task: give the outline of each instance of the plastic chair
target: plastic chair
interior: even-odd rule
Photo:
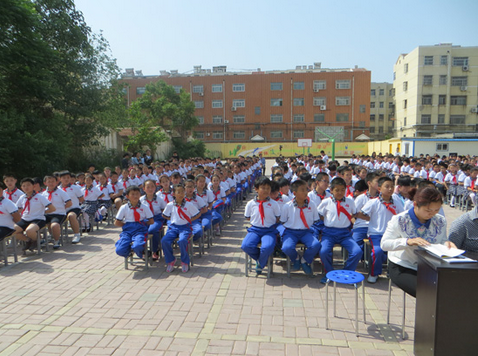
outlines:
[[[144,261],[143,260],[138,258],[134,258],[134,253],[132,250],[129,256],[125,257],[124,258],[124,265],[126,270],[128,270],[129,264],[133,265],[135,264],[134,260],[138,260],[141,262],[140,263],[144,263],[144,269],[144,270],[148,270],[150,265],[153,266],[152,257],[148,254],[151,249],[152,238],[152,234],[148,234],[146,244],[145,242],[143,255]]]
[[[406,294],[404,290],[403,292],[403,305],[402,326],[402,332],[401,337],[403,341],[405,338],[405,325],[406,305]],[[390,325],[390,317],[391,301],[391,297],[392,281],[393,280],[389,279],[388,294],[388,299],[387,320],[387,325]]]
[[[364,324],[366,323],[365,308],[365,297],[364,276],[358,272],[346,270],[334,270],[326,274],[327,279],[326,286],[326,329],[329,329],[328,302],[328,286],[331,280],[334,282],[334,317],[336,317],[336,283],[354,285],[355,289],[355,324],[356,334],[358,337],[358,289],[357,284],[361,282],[362,286],[363,310],[363,318]]]

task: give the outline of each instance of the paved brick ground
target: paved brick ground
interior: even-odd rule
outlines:
[[[311,279],[299,272],[287,278],[284,262],[278,261],[274,269],[274,277],[269,280],[264,276],[246,278],[244,274],[244,257],[239,246],[246,229],[241,208],[233,216],[224,230],[223,237],[218,238],[202,258],[195,258],[195,266],[185,275],[178,270],[167,275],[162,261],[146,272],[139,267],[125,271],[122,259],[114,254],[114,243],[118,236],[118,228],[103,225],[98,232],[84,238],[81,244],[74,246],[70,245],[58,251],[22,258],[18,264],[0,268],[0,355],[275,355],[413,355],[415,300],[407,296],[406,324],[407,340],[399,339],[402,310],[402,293],[396,289],[392,293],[391,326],[386,326],[387,293],[388,281],[382,277],[376,285],[367,284],[365,296],[367,323],[359,322],[359,338],[354,334],[354,291],[349,288],[340,288],[337,297],[338,318],[331,318],[331,330],[325,329],[325,288],[320,283],[320,262],[315,265],[317,277]],[[452,221],[459,213],[446,207],[448,221]]]

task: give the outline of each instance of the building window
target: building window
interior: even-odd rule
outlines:
[[[452,64],[454,66],[461,66],[468,65],[468,57],[453,57]]]
[[[270,83],[270,90],[273,91],[281,91],[283,89],[283,85],[282,82],[274,82]]]
[[[466,86],[468,85],[467,78],[466,76],[461,76],[457,77],[452,77],[451,80],[451,86]]]
[[[450,105],[467,105],[467,96],[451,96],[450,99]]]
[[[314,97],[313,100],[313,106],[319,106],[326,105],[326,97]]]
[[[393,121],[394,114],[395,113],[389,113],[388,116],[389,124],[392,119]]]
[[[316,113],[315,115],[314,113],[314,122],[325,122],[325,114]]]
[[[371,102],[370,104],[370,108],[375,108],[375,102]]]
[[[258,106],[256,106],[255,109],[255,115],[260,115],[261,111],[261,108]]]
[[[261,124],[260,123],[256,123],[254,124],[255,130],[260,130],[261,128]]]
[[[214,131],[213,134],[213,139],[223,139],[223,132],[221,131]]]
[[[370,133],[373,134],[375,133],[375,127],[370,127],[369,130]]]
[[[389,96],[393,97],[394,95],[394,89],[393,88],[389,90]]]
[[[371,96],[375,96],[376,94],[376,90],[375,89],[371,89]]]
[[[283,99],[279,98],[274,98],[276,99],[271,99],[270,104],[272,106],[282,106],[283,102]]]
[[[379,133],[383,133],[384,131],[384,127],[379,127]]]
[[[195,138],[198,139],[204,139],[204,132],[195,132]]]
[[[336,89],[350,89],[351,85],[350,80],[336,80]]]
[[[439,85],[446,85],[447,83],[447,75],[440,75],[439,78]]]
[[[283,136],[283,131],[279,130],[274,130],[276,131],[271,131],[270,133],[270,137],[273,138],[282,138]]]
[[[408,118],[404,117],[404,126],[408,125],[407,124],[407,119]]]
[[[404,65],[404,73],[408,73],[408,63],[407,63],[405,64]]]
[[[197,109],[204,108],[204,101],[194,101],[195,108]]]
[[[431,124],[431,115],[422,115],[421,118],[421,124]]]
[[[232,106],[237,108],[239,108],[237,107],[241,108],[245,107],[245,99],[234,99],[233,102]]]
[[[370,121],[375,121],[375,114],[371,114],[370,117]]]
[[[406,98],[403,102],[403,108],[406,109],[407,107],[407,100]]]
[[[293,117],[293,122],[298,123],[304,122],[304,115],[302,114],[295,114]]]
[[[243,115],[234,115],[233,118],[233,122],[236,124],[245,123],[245,116]]]
[[[432,95],[423,95],[422,98],[422,105],[432,105]]]
[[[336,97],[336,106],[343,106],[350,105],[350,97]]]
[[[223,87],[222,84],[213,84],[212,87],[212,92],[215,93],[221,93],[223,91]]]
[[[448,63],[448,56],[446,55],[442,55],[440,58],[440,65],[447,65]]]
[[[384,102],[379,102],[379,108],[384,108]]]
[[[365,113],[366,109],[366,106],[364,105],[360,105],[359,108],[359,112],[361,113]]]
[[[404,82],[403,83],[403,91],[407,91],[408,89],[408,82],[406,81]]]
[[[198,121],[200,125],[204,124],[204,116],[197,116]]]
[[[384,114],[379,114],[379,121],[383,121],[384,119]]]
[[[433,56],[425,56],[424,59],[424,65],[433,65]]]
[[[449,147],[448,149],[448,143],[437,143],[436,146],[436,151],[448,151]]]
[[[455,125],[465,124],[465,119],[466,121],[465,115],[451,115],[450,118],[450,124]]]
[[[433,76],[431,75],[424,75],[423,80],[423,85],[425,86],[429,86],[433,84]]]
[[[179,94],[182,88],[182,86],[173,86],[174,91],[178,94]]]
[[[438,124],[444,124],[445,122],[445,115],[443,114],[439,114],[438,117]]]
[[[360,128],[364,128],[365,126],[365,121],[359,121],[359,126]]]
[[[348,122],[349,120],[349,114],[347,113],[339,113],[337,114],[336,115],[336,122]]]
[[[387,107],[391,108],[394,108],[394,103],[393,102],[389,102],[389,106]]]
[[[379,89],[379,95],[381,96],[386,95],[384,93],[384,89]]]
[[[222,108],[223,106],[223,101],[221,100],[213,100],[212,103],[212,108]]]
[[[302,130],[294,130],[293,133],[293,137],[297,139],[300,138],[304,138],[304,131]]]
[[[393,72],[393,80],[397,79],[396,78],[396,72]]]
[[[136,93],[137,95],[144,94],[146,90],[146,88],[144,87],[137,87],[136,89]]]
[[[233,136],[234,139],[244,139],[245,137],[245,131],[234,131]]]
[[[294,82],[293,85],[293,89],[296,90],[304,90],[305,87],[304,82]]]
[[[279,123],[283,122],[283,115],[281,114],[272,114],[271,113],[270,118],[271,123]]]
[[[213,116],[213,118],[212,123],[215,124],[222,124],[222,116]]]
[[[243,83],[239,83],[241,84],[233,84],[232,88],[233,92],[244,92],[245,90],[245,84]]]
[[[326,81],[324,80],[314,80],[313,83],[313,88],[314,92],[316,92],[320,90],[325,90],[326,88]]]
[[[293,101],[293,106],[304,106],[304,98],[294,98]]]
[[[202,85],[194,85],[193,88],[193,93],[203,93],[204,91],[204,86]]]
[[[446,95],[439,95],[439,100],[438,105],[446,105]]]

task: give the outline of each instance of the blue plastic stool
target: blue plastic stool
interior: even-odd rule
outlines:
[[[365,297],[364,280],[364,276],[358,272],[346,270],[334,270],[326,274],[327,279],[326,286],[326,329],[329,330],[328,303],[328,286],[331,280],[334,282],[334,317],[336,317],[336,283],[347,284],[353,284],[355,288],[355,324],[356,334],[358,337],[358,289],[357,284],[361,282],[362,283],[363,303],[363,316],[364,324],[366,323],[365,308]]]

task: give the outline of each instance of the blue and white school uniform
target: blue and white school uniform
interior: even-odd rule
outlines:
[[[478,187],[477,182],[478,184],[478,179],[473,180],[470,175],[469,176],[465,178],[464,182],[464,186],[463,201],[466,201],[469,197],[472,202],[473,202],[476,194],[473,190],[476,187]],[[468,190],[469,187],[471,190]]]
[[[16,188],[12,191],[11,192],[6,189],[3,190],[3,197],[11,201],[15,204],[24,193],[20,189]]]
[[[22,211],[22,219],[20,219],[26,223],[21,223],[22,227],[25,226],[24,231],[30,223],[34,223],[41,228],[45,226],[46,224],[45,209],[52,203],[41,194],[34,193],[29,198],[25,193],[19,198],[16,204],[17,208]],[[16,225],[20,225],[19,223]]]
[[[2,196],[0,199],[0,242],[6,237],[10,235],[14,230],[14,223],[13,219],[12,214],[18,212],[18,208],[13,201],[7,199]]]
[[[369,265],[369,272],[371,276],[379,276],[382,272],[382,265],[386,262],[387,256],[381,249],[380,245],[382,237],[385,232],[388,223],[392,218],[394,216],[404,211],[404,206],[400,200],[393,200],[393,197],[389,202],[385,202],[381,196],[377,199],[371,200],[361,208],[361,212],[365,215],[369,216],[370,218],[368,229],[369,240],[372,248],[371,251],[371,262]]]
[[[257,261],[261,268],[265,267],[270,256],[274,251],[276,243],[276,222],[281,213],[279,204],[275,201],[269,198],[263,201],[260,201],[255,198],[246,203],[245,214],[245,218],[250,220],[251,226],[247,230],[248,232],[244,238],[241,247],[241,249],[255,260]],[[261,248],[256,247],[261,242]],[[263,216],[261,213],[263,210]]]
[[[164,201],[166,205],[171,202],[174,201],[174,198],[172,194],[172,190],[171,190],[168,192],[166,192],[162,189],[160,189],[158,193],[157,193],[159,198],[160,198]]]
[[[121,206],[116,216],[116,219],[124,222],[120,235],[120,239],[116,243],[116,253],[120,256],[125,257],[129,256],[131,250],[133,250],[139,258],[143,258],[144,248],[146,243],[148,232],[148,226],[145,221],[153,218],[153,214],[147,204],[139,202],[137,206],[134,206],[129,202]]]
[[[200,220],[201,218],[201,223],[205,230],[207,230],[211,228],[212,218],[212,211],[213,210],[209,209],[209,205],[213,203],[215,199],[215,197],[213,193],[208,189],[204,189],[200,195],[196,190],[196,195],[202,198],[205,202],[208,208],[206,213],[202,214]]]
[[[170,218],[170,224],[166,233],[161,242],[163,252],[165,257],[165,261],[167,264],[173,262],[175,259],[173,253],[172,244],[176,238],[179,238],[178,243],[181,254],[181,262],[184,263],[189,264],[190,260],[188,252],[188,240],[192,232],[191,219],[200,214],[199,210],[191,203],[183,200],[181,204],[179,205],[174,201],[167,204],[163,212],[164,217]]]
[[[353,199],[344,197],[341,201],[337,201],[333,196],[324,200],[321,204],[318,209],[319,214],[324,217],[324,228],[322,234],[322,247],[320,251],[320,256],[326,272],[333,271],[332,254],[334,245],[339,244],[345,248],[348,252],[349,256],[345,264],[344,269],[349,270],[355,270],[362,255],[362,251],[352,237],[351,226],[351,218],[356,212],[356,207]]]
[[[202,220],[201,217],[192,222],[192,226],[193,238],[194,241],[200,239],[203,234],[202,224]],[[207,206],[206,202],[194,192],[192,197],[190,198],[185,197],[185,200],[191,203],[196,207],[199,212],[201,212],[201,210]]]
[[[308,192],[308,198],[318,207],[324,199],[329,197],[331,196],[330,192],[325,191],[323,195],[319,195],[316,190],[315,190]],[[311,227],[312,230],[315,237],[320,240],[320,235],[324,226],[324,222],[319,218]]]
[[[285,204],[281,211],[281,216],[280,220],[285,228],[282,238],[282,251],[293,261],[297,260],[298,254],[296,250],[296,246],[298,242],[302,242],[306,247],[303,257],[308,264],[312,263],[314,258],[321,248],[321,243],[314,236],[311,228],[314,223],[319,220],[319,217],[316,204],[307,198],[304,203],[304,206],[299,207],[295,199]]]
[[[224,203],[223,198],[227,197],[226,196],[224,189],[220,185],[219,189],[215,190],[212,188],[209,190],[213,193],[214,197],[212,216],[212,222],[213,226],[221,222],[223,219],[221,214],[224,207]]]
[[[119,181],[115,182],[117,183],[110,183],[111,187],[113,191],[113,194],[118,194],[119,192],[124,193],[125,190],[124,189],[123,184]]]
[[[353,240],[355,241],[362,251],[364,246],[364,239],[368,237],[368,228],[369,222],[360,218],[356,218],[355,222],[353,226],[352,235]],[[366,193],[361,195],[356,198],[354,202],[355,202],[356,210],[360,211],[370,200],[378,198],[378,195],[374,197],[370,196],[370,193],[367,191]],[[360,257],[363,258],[363,252]]]
[[[162,212],[166,206],[166,204],[163,199],[156,194],[154,194],[153,198],[150,202],[145,195],[141,196],[140,201],[144,204],[148,206],[152,212],[154,221],[153,224],[149,225],[148,230],[148,234],[152,234],[152,251],[156,253],[159,249],[160,231],[164,224],[165,220],[162,215]]]

